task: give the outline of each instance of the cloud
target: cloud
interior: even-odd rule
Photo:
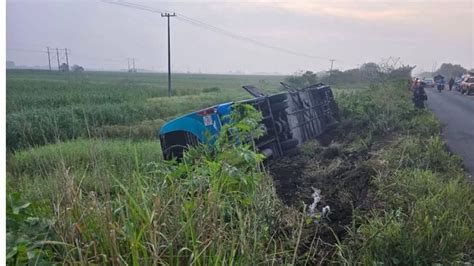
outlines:
[[[307,1],[296,1],[294,2],[281,2],[273,3],[273,5],[279,8],[295,12],[311,15],[318,15],[352,19],[367,21],[382,20],[404,20],[413,15],[413,11],[407,8],[397,8],[387,5],[381,5],[374,2],[369,2],[367,1],[363,2],[333,1],[329,2]]]

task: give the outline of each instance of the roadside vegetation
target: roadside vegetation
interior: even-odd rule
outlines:
[[[189,264],[208,265],[235,264],[240,265],[263,264],[314,264],[318,262],[356,264],[433,264],[468,263],[474,261],[472,221],[474,214],[474,190],[463,172],[461,159],[449,153],[440,137],[441,125],[428,110],[414,110],[406,80],[409,69],[382,76],[360,90],[345,89],[336,92],[336,99],[341,110],[342,122],[324,136],[303,146],[299,155],[279,161],[280,166],[268,172],[262,164],[262,156],[254,152],[251,145],[237,145],[228,134],[258,134],[259,113],[246,106],[234,115],[233,123],[222,134],[214,151],[203,145],[189,151],[182,163],[162,161],[159,142],[132,136],[131,129],[124,135],[112,133],[109,140],[86,134],[74,140],[33,143],[7,155],[7,262],[12,265],[29,263],[102,264],[128,264],[139,265],[162,264],[178,265]],[[228,87],[205,84],[208,92],[178,96],[184,106],[169,113],[171,117],[195,105],[201,95],[216,93],[215,100],[220,102]],[[320,216],[308,217],[307,212],[313,191],[311,185],[321,189],[322,202],[331,206],[332,212],[327,219]],[[165,105],[167,99],[149,94],[145,99]],[[163,118],[154,116],[148,120],[129,120],[133,125],[144,124]],[[95,124],[95,130],[108,130],[117,124]],[[27,111],[12,111],[9,115],[20,114]],[[242,95],[229,89],[229,95]],[[9,82],[20,78],[14,74]],[[39,80],[51,78],[33,77]],[[24,148],[36,145],[42,147]]]
[[[316,187],[321,190],[321,206],[331,205],[333,218],[325,222],[330,230],[318,228],[318,233],[330,251],[320,253],[316,261],[323,259],[344,264],[443,264],[473,262],[474,234],[472,230],[472,220],[474,216],[474,196],[472,184],[465,175],[461,159],[448,151],[445,144],[440,137],[441,125],[429,110],[415,110],[411,101],[412,93],[408,89],[406,79],[395,80],[391,78],[383,78],[361,90],[354,91],[346,90],[337,94],[337,101],[344,119],[338,127],[329,132],[318,141],[303,145],[300,155],[274,163],[273,175],[276,180],[277,192],[286,203],[300,210],[312,203],[311,195]],[[301,241],[307,244],[311,242],[316,227],[310,225],[303,227],[307,237]]]
[[[355,210],[354,217],[347,238],[337,244],[337,258],[338,262],[369,264],[377,263],[392,264],[433,264],[468,263],[473,261],[474,234],[472,227],[474,212],[474,191],[471,183],[465,175],[460,157],[450,154],[440,136],[441,126],[434,116],[427,110],[413,110],[410,100],[410,94],[402,82],[397,86],[387,89],[377,86],[354,96],[352,100],[342,104],[350,117],[359,117],[359,122],[367,118],[368,126],[361,138],[362,148],[377,144],[378,135],[389,139],[381,150],[379,146],[370,160],[375,173],[370,179],[369,200],[371,206],[370,210]]]

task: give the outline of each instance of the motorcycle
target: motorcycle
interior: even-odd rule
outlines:
[[[445,83],[444,76],[440,75],[436,75],[436,76],[432,78],[434,79],[438,92],[441,93],[441,92],[444,88]]]
[[[441,93],[443,89],[444,85],[438,84],[437,87],[438,92]]]

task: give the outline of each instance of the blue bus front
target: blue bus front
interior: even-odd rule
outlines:
[[[204,143],[212,145],[216,140],[219,134],[222,124],[225,123],[225,117],[231,113],[231,109],[232,103],[225,103],[213,107],[194,112],[190,114],[176,118],[162,126],[160,130],[160,140],[164,158],[168,160],[172,158],[181,158],[184,151],[190,146],[194,146],[200,143]]]

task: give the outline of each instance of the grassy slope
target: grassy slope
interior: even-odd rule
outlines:
[[[472,185],[464,174],[460,158],[449,153],[440,137],[440,124],[428,110],[412,110],[409,93],[402,84],[388,90],[378,86],[341,101],[347,115],[368,128],[362,131],[360,138],[365,145],[370,145],[375,136],[394,135],[392,143],[375,156],[371,162],[377,173],[372,179],[374,205],[370,212],[363,212],[355,216],[349,237],[338,246],[337,256],[338,262],[369,264],[377,263],[394,264],[420,264],[472,262],[473,258],[474,233],[472,229],[472,220],[474,216],[474,191]]]
[[[447,152],[443,143],[438,136],[426,139],[412,136],[405,136],[395,141],[392,147],[380,155],[377,175],[373,177],[375,208],[368,213],[359,213],[355,218],[354,224],[358,225],[350,230],[350,236],[339,246],[338,255],[341,262],[356,262],[364,264],[380,263],[393,264],[430,264],[437,263],[446,264],[472,261],[473,257],[472,249],[474,236],[472,229],[472,220],[474,216],[474,206],[473,187],[464,174],[459,159]]]

